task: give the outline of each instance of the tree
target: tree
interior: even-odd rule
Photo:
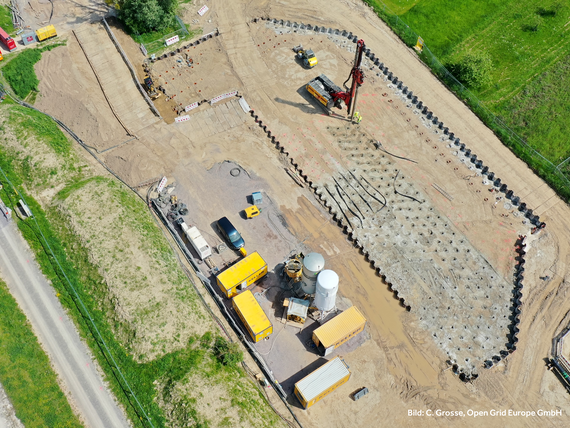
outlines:
[[[479,88],[488,85],[491,81],[491,73],[493,69],[492,61],[490,56],[487,52],[481,51],[469,52],[458,62],[450,65],[449,68],[452,74],[460,81],[468,87]]]
[[[120,18],[131,31],[141,34],[162,30],[172,25],[174,20],[174,15],[177,5],[177,0],[126,0],[121,4]]]

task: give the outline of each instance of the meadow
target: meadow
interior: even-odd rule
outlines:
[[[467,53],[486,52],[492,60],[491,83],[482,87],[473,87],[468,89],[480,100],[482,105],[500,119],[502,129],[506,126],[515,132],[555,166],[570,156],[570,145],[567,141],[567,125],[565,117],[569,104],[566,88],[570,80],[569,60],[568,52],[570,45],[569,29],[570,3],[559,0],[547,0],[540,2],[528,0],[488,0],[472,1],[428,0],[411,1],[401,0],[366,0],[409,46],[414,44],[417,36],[421,36],[429,50],[446,67],[459,62]],[[520,153],[515,142],[503,141],[548,180],[551,173]],[[481,117],[500,137],[509,133],[498,130],[493,117]],[[474,111],[481,116],[481,111]]]

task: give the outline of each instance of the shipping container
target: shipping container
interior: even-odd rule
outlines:
[[[232,304],[234,309],[245,326],[253,340],[256,343],[272,334],[273,330],[272,324],[269,320],[261,307],[250,290],[247,290],[233,297]]]
[[[21,37],[22,39],[22,43],[25,45],[29,45],[34,43],[37,41],[35,33],[33,31],[29,31],[31,32],[22,33]]]
[[[16,49],[17,47],[15,41],[10,37],[6,31],[4,31],[0,26],[0,40],[7,48],[10,52]]]
[[[344,343],[364,330],[366,324],[366,320],[360,311],[354,305],[326,323],[314,330],[312,338],[314,343],[325,356],[332,352],[336,348]]]
[[[189,227],[185,223],[181,223],[181,227],[183,231],[187,237],[190,243],[197,253],[202,260],[212,255],[212,251],[211,248],[203,237],[200,232],[195,226]]]
[[[36,30],[36,34],[38,39],[40,42],[50,38],[53,37],[57,36],[57,33],[55,28],[52,24],[47,26]]]
[[[310,407],[327,395],[349,380],[351,374],[347,366],[342,359],[336,357],[311,373],[295,384],[294,393],[305,410]]]
[[[220,288],[225,295],[230,298],[237,294],[239,290],[243,290],[253,283],[267,274],[267,264],[256,251],[224,271],[217,275],[217,282]]]

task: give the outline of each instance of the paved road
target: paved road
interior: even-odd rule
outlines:
[[[130,427],[125,416],[104,384],[87,347],[81,340],[72,322],[67,316],[54,291],[40,271],[27,244],[22,238],[14,224],[10,222],[0,213],[0,275],[6,282],[9,288],[31,323],[34,331],[53,364],[64,385],[71,405],[78,410],[87,427],[99,428],[106,427]]]

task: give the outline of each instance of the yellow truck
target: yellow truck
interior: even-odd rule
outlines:
[[[269,320],[261,307],[250,290],[247,290],[233,297],[232,304],[234,309],[245,326],[252,339],[256,343],[272,334],[273,330],[272,324]]]
[[[250,285],[267,274],[267,264],[256,251],[252,253],[229,268],[217,275],[217,283],[224,294],[229,298],[235,296],[239,290],[244,290]]]
[[[38,39],[39,43],[50,38],[57,36],[57,33],[55,28],[52,24],[47,26],[36,30],[36,35]]]
[[[294,385],[294,392],[304,409],[307,409],[350,379],[351,374],[347,366],[342,359],[336,357],[311,373]]]

